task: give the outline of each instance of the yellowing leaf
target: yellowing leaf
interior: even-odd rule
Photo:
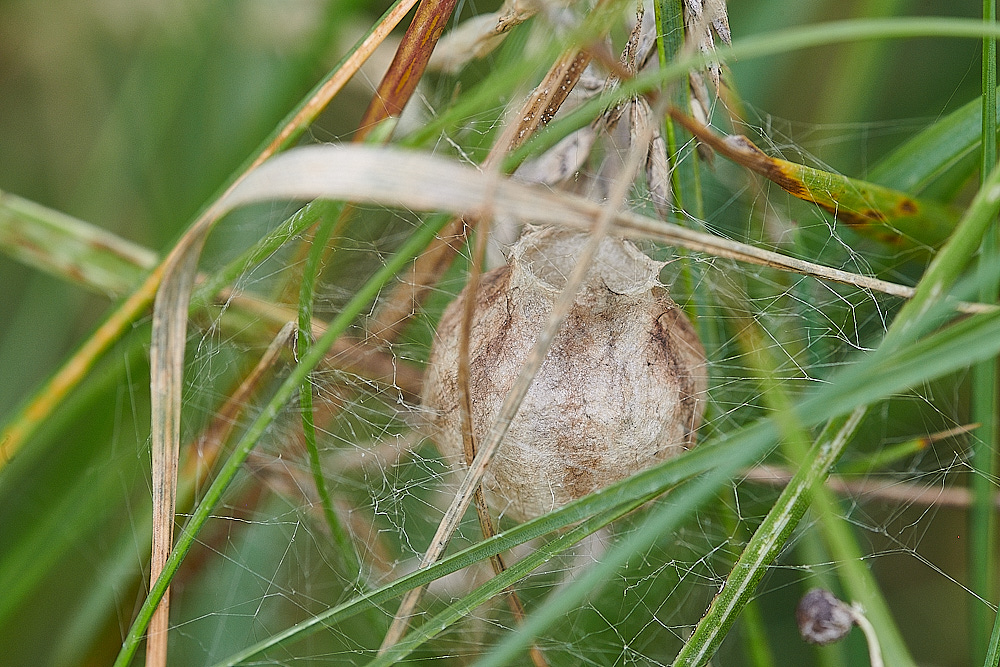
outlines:
[[[692,134],[719,153],[744,167],[769,179],[797,198],[810,202],[830,212],[838,222],[847,225],[860,234],[897,248],[935,248],[941,245],[957,224],[958,213],[950,207],[935,202],[918,199],[890,188],[768,156],[743,135],[718,136],[706,126],[673,109],[670,114]]]

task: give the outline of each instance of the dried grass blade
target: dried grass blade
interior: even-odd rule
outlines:
[[[355,141],[361,141],[373,127],[386,118],[400,115],[423,75],[432,53],[454,10],[458,0],[422,0],[418,6],[413,19],[402,39],[393,60],[381,81],[373,99],[361,120]]]
[[[351,78],[405,16],[418,0],[397,0],[396,4],[387,11],[379,22],[338,67],[334,73],[317,87],[306,101],[283,126],[273,139],[251,164],[248,170],[258,166],[272,155],[284,148],[308,125],[312,122]]]
[[[273,369],[283,351],[290,347],[296,330],[294,322],[289,320],[278,332],[253,368],[242,380],[236,390],[231,393],[221,408],[215,412],[209,425],[197,439],[186,446],[186,450],[191,453],[181,474],[181,479],[189,481],[194,486],[203,482],[218,458],[223,446],[236,424],[240,414],[247,405],[252,395],[259,389],[265,373]]]
[[[893,479],[882,481],[872,478],[851,478],[833,475],[827,479],[826,486],[836,494],[847,497],[854,501],[862,501],[872,499],[909,506],[914,505],[929,507],[946,507],[967,510],[972,504],[972,494],[968,488],[957,486],[929,486],[925,484],[903,482]],[[748,470],[742,479],[775,487],[783,487],[790,482],[794,474],[792,470],[774,466],[760,465]],[[1000,510],[1000,497],[995,496],[991,504],[994,512]]]
[[[645,159],[648,144],[653,128],[648,126],[643,136],[635,137],[624,166],[615,179],[606,205],[600,206],[587,230],[590,236],[538,336],[511,389],[505,397],[495,420],[483,439],[482,446],[469,465],[469,469],[440,523],[420,564],[422,568],[431,566],[442,557],[458,525],[476,494],[487,468],[495,456],[557,333],[574,302],[576,294],[589,270],[602,240],[612,228],[617,208],[623,205],[636,173]],[[402,638],[423,592],[423,588],[414,588],[404,597],[381,646],[380,653],[384,653]],[[491,196],[484,200],[492,204],[496,200]],[[472,312],[466,312],[467,320]],[[472,301],[471,295],[466,304]]]
[[[151,350],[151,447],[152,469],[152,553],[150,571],[151,581],[155,581],[162,571],[172,546],[177,480],[177,466],[180,442],[181,397],[183,386],[183,366],[188,308],[197,270],[197,262],[206,237],[216,216],[205,216],[178,244],[165,261],[163,278],[154,303]],[[169,622],[169,589],[159,605],[151,621],[147,641],[146,664],[156,667],[166,666]]]
[[[479,217],[487,212],[484,202],[491,202],[492,213],[502,213],[524,221],[557,225],[588,231],[603,209],[600,204],[576,195],[558,192],[486,174],[474,168],[436,157],[387,147],[341,146],[328,145],[300,148],[277,157],[251,175],[253,187],[234,194],[229,204],[237,205],[259,201],[263,192],[270,198],[300,199],[323,196],[424,210],[445,211],[468,217]],[[914,292],[911,287],[829,267],[625,211],[618,211],[613,219],[617,233],[629,238],[652,240],[729,259],[793,272],[910,299]],[[960,312],[991,312],[996,307],[984,304],[957,304]]]
[[[207,235],[224,211],[222,202],[237,189],[243,177],[282,148],[318,114],[347,82],[405,14],[416,0],[401,0],[358,46],[328,80],[322,83],[251,163],[247,170],[238,176],[216,203],[202,214],[165,260],[162,280],[155,298],[151,347],[151,439],[153,511],[151,582],[158,578],[169,555],[172,543],[177,480],[177,459],[179,451],[181,398],[187,314],[199,256]],[[147,666],[165,667],[167,654],[167,632],[169,625],[169,588],[150,622],[150,632],[147,643]]]

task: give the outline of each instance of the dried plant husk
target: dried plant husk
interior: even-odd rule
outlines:
[[[690,322],[657,278],[662,265],[648,258],[629,242],[606,237],[570,311],[482,482],[492,505],[503,514],[519,520],[531,519],[692,447],[703,414],[706,383],[704,351]],[[587,239],[583,234],[530,226],[511,252],[510,263],[485,274],[474,297],[465,290],[444,312],[434,340],[423,396],[431,435],[453,466],[466,467],[460,423],[458,379],[459,339],[464,299],[475,298],[469,355],[473,430],[478,438],[487,432],[526,359]]]

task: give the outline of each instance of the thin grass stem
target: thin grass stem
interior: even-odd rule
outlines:
[[[996,572],[998,557],[996,545],[997,521],[993,506],[997,488],[997,458],[999,417],[997,359],[990,359],[972,368],[972,421],[979,424],[972,442],[971,464],[974,471],[971,480],[973,504],[969,517],[970,537],[968,551],[970,574],[970,587],[975,595],[969,595],[970,649],[973,665],[985,661],[988,650],[989,607],[982,600],[996,600]],[[982,47],[982,121],[980,178],[982,186],[986,186],[989,172],[997,163],[997,102],[996,39],[984,36]],[[979,262],[980,277],[985,277],[1000,258],[999,235],[995,218],[984,236]],[[978,297],[985,303],[996,303],[999,289],[994,281],[982,280]],[[996,25],[996,0],[983,0],[983,21],[991,25]]]
[[[299,391],[303,435],[313,481],[326,523],[338,552],[346,567],[349,579],[361,590],[365,588],[360,559],[349,534],[337,516],[326,482],[317,445],[313,403],[313,383],[311,374],[304,379]],[[326,207],[317,227],[303,271],[299,297],[297,340],[297,350],[300,355],[307,355],[312,345],[313,307],[315,300],[315,290],[331,238],[339,236],[344,219],[340,214],[344,205],[339,203]]]

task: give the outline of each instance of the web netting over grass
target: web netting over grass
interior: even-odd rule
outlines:
[[[419,296],[406,269],[349,330],[330,362],[311,374],[318,452],[330,506],[317,490],[303,437],[299,398],[284,406],[204,531],[174,585],[171,652],[178,664],[212,663],[415,570],[462,477],[441,458],[419,400],[420,382],[440,313],[467,281],[470,249],[462,243],[455,261]],[[660,278],[692,321],[706,352],[709,383],[699,442],[714,441],[772,412],[768,392],[775,385],[796,401],[878,344],[903,303],[897,296],[639,240],[642,250],[665,265]],[[930,496],[964,483],[966,434],[906,446],[909,441],[967,425],[968,400],[961,373],[925,384],[874,405],[839,467],[839,514],[852,528],[902,627],[918,628],[942,612],[913,609],[914,596],[933,598],[956,616],[970,594],[961,583],[960,513],[940,508]],[[799,466],[779,447],[760,466],[735,479],[673,531],[658,535],[580,605],[538,636],[536,645],[552,665],[669,664],[727,577],[743,547],[781,491],[773,479]],[[781,190],[715,157],[715,171],[699,166],[695,146],[688,141],[676,162],[684,208],[673,202],[671,217],[684,225],[848,271],[912,284],[926,260],[926,249],[896,250],[836,225],[830,215],[792,199]],[[294,319],[306,236],[301,234],[260,265],[245,268],[226,301],[190,329],[184,432],[193,443],[265,352],[282,322]],[[722,646],[717,664],[747,664],[745,641],[764,627],[778,664],[805,663],[808,649],[795,638],[794,605],[801,592],[818,584],[836,589],[840,562],[827,551],[815,518],[808,514],[758,588],[756,604]],[[315,320],[329,321],[426,217],[414,211],[367,206],[349,209],[328,254],[315,301]],[[395,598],[265,652],[267,664],[364,664],[373,658],[399,601]],[[648,514],[673,501],[669,492],[548,560],[515,588],[529,614],[600,560],[609,547],[636,534]],[[518,624],[501,596],[481,605],[414,651],[411,660],[470,664]],[[493,576],[485,559],[431,584],[415,627]],[[294,212],[294,207],[254,206],[231,216],[212,241],[202,268],[220,266],[235,256],[224,235],[243,225],[270,229]],[[299,357],[290,341],[246,397],[238,400],[234,428],[238,434]],[[436,141],[438,153],[479,158],[470,136],[488,136],[501,125],[496,105],[492,122],[445,129]],[[600,145],[567,187],[599,193],[620,153]],[[754,118],[735,127],[773,153],[808,162],[795,147],[796,136],[773,136],[764,122]],[[657,205],[641,177],[629,196],[627,207],[653,216]],[[468,512],[450,552],[483,539],[474,513]],[[429,106],[444,105],[455,82],[446,78],[426,99]],[[541,546],[541,539],[504,554],[510,565]],[[696,190],[683,189],[696,170],[702,180]],[[923,631],[905,634],[917,653]],[[354,555],[346,554],[336,531],[345,533]],[[384,312],[403,303],[400,317],[386,319]],[[749,357],[762,352],[770,368]],[[499,516],[501,530],[515,523]]]

